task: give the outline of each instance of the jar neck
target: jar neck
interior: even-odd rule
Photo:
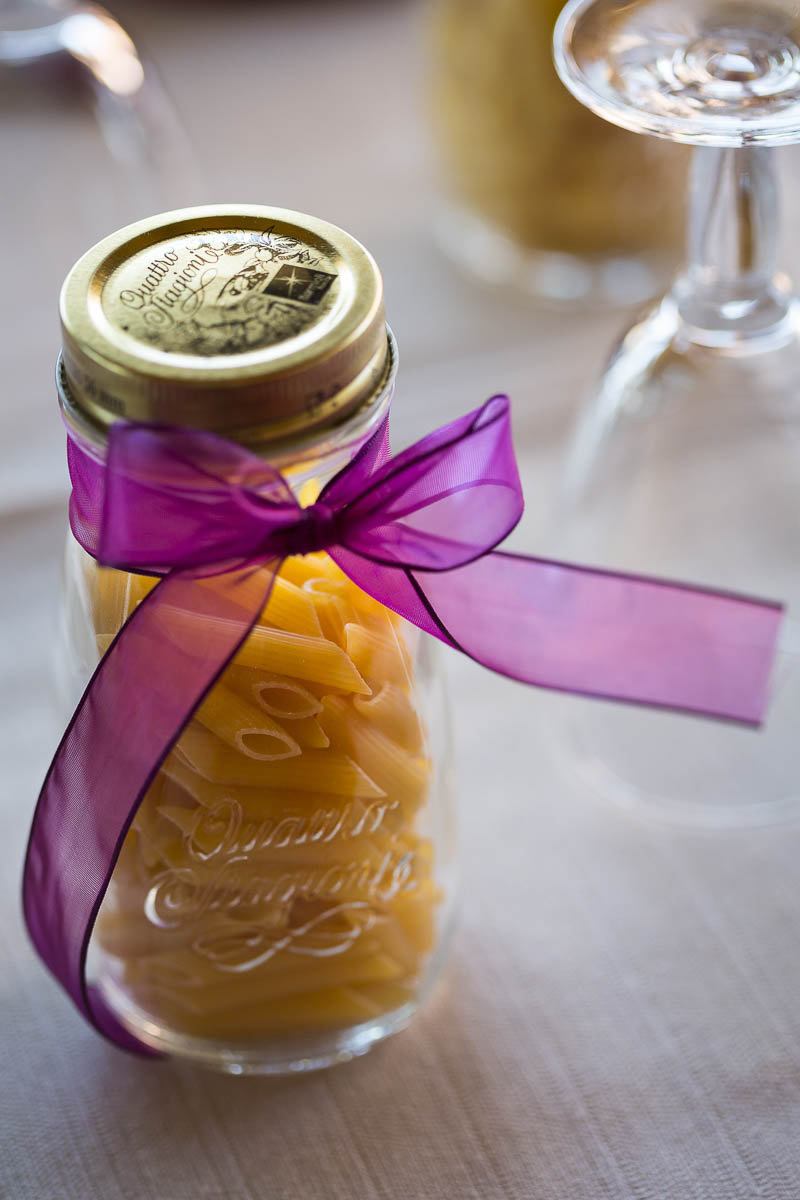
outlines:
[[[302,505],[313,503],[322,489],[358,452],[380,427],[388,415],[394,388],[393,374],[387,385],[371,404],[368,412],[358,414],[332,431],[328,430],[321,436],[302,445],[285,447],[278,451],[267,446],[249,448],[279,470]]]
[[[269,442],[245,444],[245,448],[280,471],[302,504],[312,503],[321,488],[350,461],[382,424],[388,415],[395,384],[397,364],[397,349],[393,337],[389,332],[390,365],[380,388],[365,404],[338,425],[314,431],[306,437],[282,443]],[[84,451],[101,464],[105,459],[106,443],[96,430],[74,421],[75,408],[70,401],[69,391],[62,364],[60,359],[56,374],[60,406],[69,436],[75,439]]]

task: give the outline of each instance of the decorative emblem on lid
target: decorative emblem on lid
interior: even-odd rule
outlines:
[[[144,249],[120,265],[104,284],[101,307],[110,323],[136,340],[167,352],[201,356],[234,355],[287,341],[324,317],[335,303],[337,274],[328,256],[314,250],[298,238],[277,232],[274,227],[256,231],[240,229],[184,236]]]

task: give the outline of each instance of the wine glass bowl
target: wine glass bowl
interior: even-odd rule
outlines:
[[[0,67],[25,67],[68,56],[87,69],[96,82],[113,94],[129,96],[137,92],[144,84],[144,69],[134,43],[112,16],[97,4],[62,0],[12,0],[0,14]]]
[[[800,140],[800,6],[787,0],[767,3],[721,3],[717,0],[692,0],[691,4],[668,0],[652,0],[632,4],[622,0],[571,0],[562,11],[555,33],[555,62],[563,82],[582,103],[606,119],[628,129],[690,144],[715,146],[778,145]]]
[[[43,339],[58,339],[58,313],[52,302],[71,263],[104,232],[152,213],[199,202],[204,184],[180,119],[150,59],[106,9],[88,0],[0,0],[0,160],[4,165],[0,253],[7,264],[19,264],[12,283],[0,295],[0,323],[5,332],[4,367],[5,398],[0,425],[0,510],[60,497],[63,489],[63,446],[58,432],[45,418],[52,397],[52,373],[47,357],[39,352]]]

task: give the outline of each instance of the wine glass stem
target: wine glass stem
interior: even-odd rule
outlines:
[[[739,148],[700,147],[694,150],[691,180],[687,269],[675,288],[679,311],[688,340],[701,344],[731,349],[765,339],[774,344],[775,334],[787,326],[792,300],[787,278],[777,272],[779,201],[775,162],[772,149],[747,146]]]

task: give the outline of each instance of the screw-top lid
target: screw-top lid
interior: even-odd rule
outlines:
[[[244,442],[269,442],[298,436],[341,422],[379,393],[393,366],[384,315],[382,280],[376,263],[363,246],[342,230],[316,218],[278,208],[229,205],[178,210],[127,226],[98,243],[70,270],[61,293],[64,403],[68,420],[100,437],[116,419],[203,427]]]

